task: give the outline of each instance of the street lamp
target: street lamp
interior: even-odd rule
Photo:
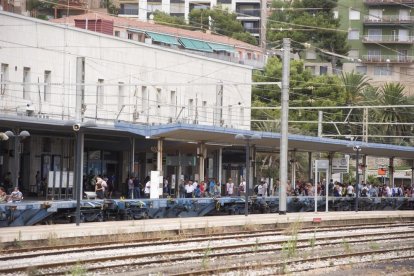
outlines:
[[[27,137],[30,137],[30,133],[28,131],[24,130],[17,134],[13,133],[15,132],[9,131],[4,132],[4,135],[2,135],[2,140],[6,140],[8,140],[8,138],[14,138],[14,162],[15,160],[14,167],[14,179],[15,181],[14,186],[16,187],[18,186],[19,172],[19,163],[20,159],[19,144],[19,138],[23,139]],[[8,137],[5,139],[5,135],[6,136]]]
[[[74,121],[69,121],[64,125],[71,126],[75,134],[76,138],[75,166],[75,184],[76,190],[75,188],[76,194],[76,212],[75,217],[76,221],[76,225],[79,226],[80,222],[80,203],[82,192],[83,168],[83,159],[84,137],[84,128],[95,127],[97,126],[96,121],[91,120],[79,123]]]
[[[355,211],[358,212],[358,208],[359,194],[359,152],[361,151],[361,147],[359,145],[355,145],[354,147],[353,145],[353,150],[356,151],[356,186],[355,188],[356,196]]]
[[[249,135],[237,134],[235,137],[236,140],[242,140],[246,141],[246,165],[245,163],[246,169],[246,173],[245,180],[246,184],[245,191],[245,216],[248,216],[248,198],[249,194],[250,166],[250,142],[253,140],[257,140],[262,138],[257,134]]]

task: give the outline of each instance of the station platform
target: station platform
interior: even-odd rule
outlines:
[[[254,214],[246,216],[242,215],[177,218],[169,218],[145,220],[136,220],[82,223],[78,226],[74,224],[39,225],[27,227],[20,227],[0,228],[0,242],[4,242],[39,240],[46,240],[53,236],[54,239],[65,238],[70,238],[90,236],[101,236],[151,232],[174,231],[178,232],[187,230],[244,226],[267,225],[282,228],[286,227],[290,224],[299,222],[305,225],[320,224],[328,225],[331,224],[348,224],[366,222],[414,221],[414,211],[371,211],[349,212],[327,212],[287,213],[286,215],[272,214]]]

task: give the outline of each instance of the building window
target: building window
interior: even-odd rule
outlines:
[[[240,112],[239,116],[240,126],[243,126],[244,120],[244,107],[241,106],[240,108]]]
[[[375,66],[374,69],[374,75],[377,76],[391,76],[392,74],[392,66]]]
[[[382,30],[380,29],[368,29],[368,41],[381,41],[382,39]]]
[[[305,70],[309,70],[312,74],[313,75],[315,75],[315,70],[316,70],[315,66],[305,66]]]
[[[102,107],[102,106],[104,103],[104,88],[103,83],[104,85],[104,80],[102,79],[98,79],[97,92],[96,98],[97,98],[96,104]]]
[[[378,22],[382,20],[382,9],[369,9],[369,20],[374,22]]]
[[[44,101],[49,102],[50,102],[51,98],[51,71],[44,71]]]
[[[359,40],[359,30],[350,30],[348,34],[348,39],[351,40]]]
[[[158,109],[161,108],[162,99],[161,88],[157,88],[157,107]]]
[[[326,66],[320,66],[320,75],[326,75],[328,71],[328,67]]]
[[[120,31],[115,31],[114,33],[116,37],[120,37]]]
[[[175,119],[176,115],[177,105],[176,107],[177,103],[176,91],[170,91],[170,113],[171,119]]]
[[[133,33],[128,33],[128,38],[129,40],[133,40]]]
[[[0,83],[6,82],[9,81],[9,65],[7,64],[1,64],[0,81]],[[0,95],[4,95],[6,91],[7,87],[7,84],[3,83],[5,84],[0,84],[0,91]]]
[[[149,103],[148,90],[146,86],[142,86],[142,112],[143,112],[148,115],[149,111],[150,110],[146,110],[150,108],[148,107]]]
[[[200,118],[203,120],[207,121],[207,101],[202,101],[202,105],[201,114]]]
[[[228,107],[228,126],[231,127],[232,125],[232,115],[233,117],[232,111],[232,107],[230,104]]]
[[[381,50],[379,49],[372,49],[368,50],[368,61],[381,61]]]
[[[316,59],[316,54],[315,50],[311,49],[307,50],[306,51],[306,59],[307,59],[311,60]]]
[[[352,8],[349,12],[349,19],[352,20],[360,20],[360,12],[356,10],[352,10]]]
[[[125,86],[123,82],[118,82],[118,109],[120,112],[125,102],[128,102],[127,98],[126,100],[125,90]]]
[[[193,99],[189,99],[188,102],[188,118],[189,120],[193,120],[194,118],[194,101]]]
[[[358,74],[365,75],[367,74],[367,66],[356,66],[356,71]]]
[[[31,74],[31,69],[27,67],[24,67],[23,72],[23,98],[25,99],[29,99],[30,101],[30,90]]]

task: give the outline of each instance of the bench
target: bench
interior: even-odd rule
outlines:
[[[85,194],[87,199],[96,199],[97,196],[95,192],[89,192],[85,191],[84,194]]]

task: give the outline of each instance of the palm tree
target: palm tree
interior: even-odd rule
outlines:
[[[412,98],[406,96],[404,92],[405,87],[399,83],[386,83],[377,90],[367,90],[364,94],[364,99],[363,103],[370,105],[377,105],[390,106],[390,107],[374,109],[371,115],[370,119],[376,122],[387,123],[376,128],[376,133],[389,136],[408,136],[411,132],[411,126],[394,124],[392,123],[407,123],[412,121],[409,108],[403,107],[391,107],[397,105],[407,105],[414,104],[414,102]],[[381,139],[384,142],[401,144],[401,142],[406,142],[410,139],[398,138],[390,138]]]
[[[369,83],[369,78],[363,75],[356,73],[353,71],[351,72],[342,73],[340,77],[342,83],[344,87],[345,94],[344,95],[344,102],[348,105],[355,105],[363,99],[364,92],[373,87]],[[349,121],[354,121],[358,122],[362,121],[362,110],[357,109],[355,110],[350,110],[351,113],[347,116]],[[342,131],[351,135],[355,135],[360,133],[360,127],[353,125],[349,125]]]
[[[369,81],[370,79],[364,75],[359,74],[352,71],[353,72],[342,73],[340,77],[343,85],[344,85],[345,95],[345,101],[348,105],[352,105],[356,103],[360,100],[362,95],[366,89],[370,87]]]

